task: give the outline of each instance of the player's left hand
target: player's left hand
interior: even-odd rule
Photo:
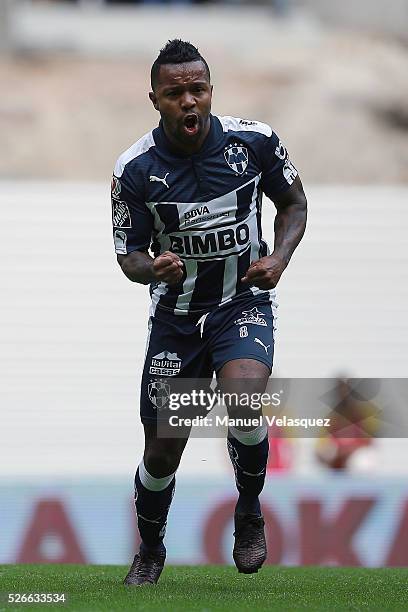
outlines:
[[[252,263],[248,269],[245,276],[241,280],[241,282],[250,284],[264,290],[272,289],[276,286],[286,266],[282,258],[275,254],[271,254],[260,259]]]

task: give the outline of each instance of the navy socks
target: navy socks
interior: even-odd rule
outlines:
[[[142,541],[142,548],[147,549],[164,550],[163,540],[165,533],[168,513],[174,493],[175,487],[175,478],[173,474],[163,478],[154,478],[147,471],[142,460],[137,470],[135,477],[135,503],[139,530]]]
[[[250,513],[260,515],[261,513],[259,497],[264,485],[269,447],[266,426],[261,426],[250,432],[244,432],[230,427],[227,442],[228,451],[235,471],[235,478],[239,496],[235,511],[238,513]]]

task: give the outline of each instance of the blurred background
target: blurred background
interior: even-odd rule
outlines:
[[[407,376],[408,328],[407,237],[408,227],[408,0],[330,0],[200,1],[2,0],[0,4],[0,265],[1,269],[0,380],[1,421],[0,468],[0,563],[39,562],[128,563],[138,542],[132,500],[132,479],[144,445],[138,413],[139,382],[143,361],[149,299],[146,287],[130,284],[118,268],[112,244],[109,187],[114,162],[122,151],[157,124],[158,118],[148,99],[150,66],[167,40],[177,36],[195,43],[211,65],[214,88],[213,113],[269,122],[287,146],[303,180],[310,204],[309,229],[279,286],[279,313],[274,374],[283,377],[335,377],[343,400],[347,377],[401,378]],[[408,565],[408,452],[406,438],[381,438],[381,429],[367,428],[365,440],[333,430],[322,439],[287,439],[284,432],[272,431],[269,473],[263,497],[269,542],[270,564]],[[181,465],[166,538],[170,563],[231,563],[234,477],[223,439],[191,439]],[[265,238],[272,244],[274,207],[264,202]],[[344,410],[354,414],[359,408],[344,402]]]

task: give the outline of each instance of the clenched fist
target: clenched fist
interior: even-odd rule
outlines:
[[[252,263],[248,269],[245,276],[240,281],[255,286],[261,289],[266,290],[274,288],[277,284],[286,266],[285,266],[284,262],[279,256],[272,254],[273,255],[266,256]]]
[[[179,256],[169,251],[166,251],[154,259],[153,264],[153,270],[156,280],[172,285],[177,284],[182,280],[184,273],[184,265]]]

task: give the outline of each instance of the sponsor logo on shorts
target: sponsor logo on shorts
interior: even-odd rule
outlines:
[[[262,346],[267,354],[268,354],[268,349],[269,349],[271,345],[265,345],[259,338],[255,337],[254,340],[254,342]]]
[[[119,230],[115,230],[114,234],[114,238],[115,250],[117,254],[121,254],[125,255],[127,254],[127,250],[126,246],[127,242],[127,236],[125,232]]]
[[[113,198],[117,198],[119,195],[121,191],[121,184],[118,178],[114,176],[113,175],[111,182],[111,194]]]
[[[149,398],[153,405],[159,410],[163,409],[166,405],[169,400],[170,394],[170,385],[164,381],[156,380],[158,381],[153,381],[148,384],[148,392]]]
[[[125,228],[131,228],[131,219],[128,206],[126,202],[118,200],[112,199],[112,221],[114,227]]]
[[[172,353],[168,351],[163,351],[152,358],[151,363],[148,373],[163,376],[175,376],[180,372],[181,368],[182,360],[178,357],[177,353]]]
[[[266,320],[262,317],[266,315],[260,311],[255,307],[250,310],[245,311],[241,311],[244,316],[234,321],[235,324],[240,326],[250,324],[263,326],[267,326]]]

